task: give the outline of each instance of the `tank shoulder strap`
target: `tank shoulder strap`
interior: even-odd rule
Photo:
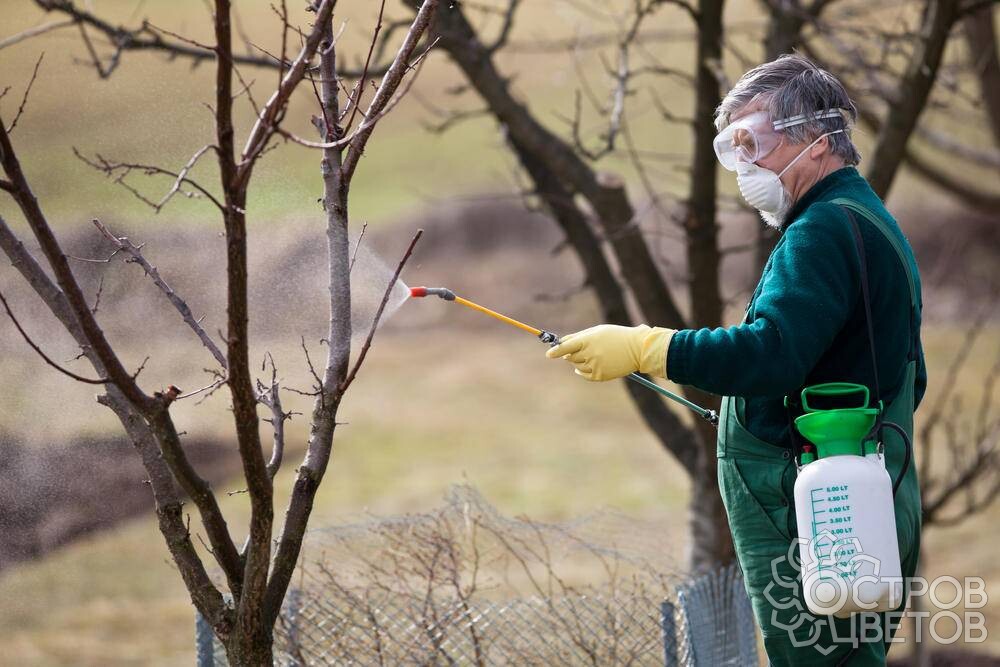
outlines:
[[[848,216],[851,224],[857,250],[859,256],[860,278],[868,339],[870,351],[874,384],[874,389],[876,404],[881,404],[881,395],[878,374],[878,367],[874,336],[869,284],[867,268],[867,259],[861,232],[853,213],[848,208]]]

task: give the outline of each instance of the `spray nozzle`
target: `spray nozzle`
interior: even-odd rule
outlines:
[[[437,296],[447,301],[455,301],[456,295],[450,289],[441,287],[410,287],[410,297],[416,297]]]

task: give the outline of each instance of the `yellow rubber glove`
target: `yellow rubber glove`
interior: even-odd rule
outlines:
[[[575,372],[590,381],[605,381],[623,377],[633,372],[638,371],[660,378],[666,378],[667,352],[675,329],[653,328],[646,325],[631,327],[604,324],[562,337],[559,344],[547,350],[546,356],[550,358],[564,358],[575,366]]]

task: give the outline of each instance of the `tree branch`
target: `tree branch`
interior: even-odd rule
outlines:
[[[423,229],[418,229],[407,248],[387,286],[368,333],[366,339],[354,364],[347,376],[340,386],[339,393],[344,393],[354,380],[364,361],[370,348],[376,330],[392,292],[406,263],[410,257],[416,245],[423,233]]]
[[[277,130],[292,93],[305,76],[307,64],[316,52],[322,37],[321,25],[330,17],[337,0],[323,0],[316,11],[316,22],[296,58],[291,64],[280,85],[265,105],[249,134],[240,158],[238,169],[234,167],[233,179],[228,181],[234,187],[245,187],[257,159]]]
[[[234,597],[237,626],[245,632],[252,630],[258,617],[270,559],[270,544],[273,514],[273,489],[266,470],[260,439],[256,395],[249,370],[247,248],[245,212],[246,208],[246,179],[238,183],[234,141],[232,81],[233,75],[230,0],[216,0],[214,22],[216,42],[216,101],[215,112],[218,162],[225,203],[223,216],[227,245],[226,281],[227,293],[227,367],[237,442],[251,505],[250,527],[244,559],[237,553],[238,562],[242,563],[241,595]]]
[[[272,416],[268,421],[271,423],[273,431],[273,445],[271,458],[267,465],[268,476],[273,480],[281,464],[283,458],[285,443],[284,421],[291,419],[291,413],[283,412],[280,397],[280,388],[276,378],[272,360],[272,379],[270,385],[266,388],[258,380],[258,400],[271,410]]]
[[[142,254],[141,247],[134,244],[126,237],[117,237],[97,218],[91,220],[99,231],[116,249],[130,256],[132,260],[124,260],[138,264],[167,298],[217,361],[223,368],[227,368],[227,362],[226,357],[195,318],[186,302],[162,278],[156,268],[149,263]]]
[[[46,219],[24,175],[5,126],[0,118],[0,163],[13,187],[12,193],[42,249],[56,277],[57,282],[68,300],[88,341],[106,369],[108,379],[121,389],[131,402],[145,413],[157,407],[155,401],[141,390],[121,363],[97,322],[69,266],[67,258]]]
[[[12,133],[16,126],[25,108],[32,88],[37,76],[40,65],[44,56],[44,51],[39,57],[35,63],[31,77],[26,87],[20,104],[10,127],[6,129],[8,134]]]
[[[350,144],[341,167],[344,183],[349,186],[351,179],[375,126],[375,119],[387,108],[407,71],[412,67],[410,59],[432,18],[437,7],[437,0],[424,0],[419,9],[410,29],[385,75],[380,82],[376,93],[365,114],[368,120],[359,130],[358,134]]]
[[[18,331],[31,348],[49,365],[61,373],[75,380],[86,384],[101,385],[105,384],[110,381],[106,378],[93,379],[80,376],[64,368],[55,362],[43,352],[39,346],[34,342],[20,324],[14,315],[7,301],[2,292],[0,292],[0,300],[7,314]]]
[[[15,34],[9,37],[0,40],[0,50],[16,44],[20,42],[61,28],[71,26],[77,22],[73,19],[65,19],[58,21],[53,21],[36,26]]]
[[[138,199],[159,213],[175,194],[181,192],[188,197],[204,196],[222,212],[226,207],[206,188],[188,176],[189,171],[205,152],[214,146],[209,145],[199,149],[178,173],[158,166],[138,163],[115,162],[105,158],[100,154],[95,154],[95,160],[88,159],[74,147],[73,152],[77,158],[92,168],[103,173],[130,192]],[[162,175],[173,177],[174,181],[171,187],[159,201],[153,201],[124,180],[134,171],[140,172],[145,176]],[[188,184],[199,192],[182,192],[181,184]]]
[[[385,4],[385,0],[381,0],[375,28],[374,27],[372,38],[361,76],[355,86],[354,90],[348,97],[345,108],[341,115],[346,113],[351,106],[351,115],[343,126],[346,129],[350,129],[359,110],[373,55],[378,39],[378,35],[382,29]]]
[[[180,57],[189,59],[195,64],[214,59],[216,55],[214,48],[191,45],[191,41],[180,37],[176,40],[164,39],[153,26],[144,21],[137,29],[117,26],[78,6],[71,0],[35,0],[35,4],[44,11],[64,14],[70,18],[64,21],[55,21],[24,32],[0,42],[0,48],[58,29],[75,25],[84,25],[102,34],[115,48],[117,53],[128,51],[147,51],[164,53],[171,58]],[[231,54],[232,63],[266,69],[280,70],[286,66],[281,60],[265,52],[264,56],[245,54]],[[360,70],[346,69],[340,72],[341,77],[350,78],[360,77]],[[384,71],[382,67],[374,67],[371,73]]]
[[[110,408],[118,417],[139,453],[149,477],[150,485],[156,505],[160,529],[166,540],[168,548],[189,590],[194,604],[222,635],[226,635],[231,622],[221,595],[210,579],[190,540],[190,536],[181,518],[181,502],[174,484],[174,478],[153,433],[142,415],[116,386],[108,384],[105,395],[98,398],[98,402]],[[11,262],[53,314],[72,336],[97,372],[103,376],[105,372],[100,359],[91,347],[65,295],[17,238],[0,216],[0,246]],[[212,515],[203,513],[202,518],[207,528],[212,520]],[[225,562],[217,555],[221,566]]]
[[[953,25],[958,19],[958,0],[925,0],[924,17],[919,32],[921,37],[907,65],[907,69],[896,91],[895,103],[891,104],[880,132],[870,165],[867,171],[867,177],[874,191],[884,199],[887,195],[899,167],[905,156],[908,141],[916,126],[937,75],[944,49]]]

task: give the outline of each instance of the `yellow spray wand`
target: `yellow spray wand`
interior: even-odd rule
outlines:
[[[553,346],[559,343],[559,337],[554,333],[534,327],[487,308],[479,304],[458,296],[451,289],[444,288],[412,287],[409,294],[414,297],[438,296],[444,300],[455,302],[530,333],[545,343]],[[674,393],[667,390],[637,373],[631,373],[627,378],[659,393],[664,396],[689,408],[714,425],[718,427],[719,418],[716,411],[704,408]]]

